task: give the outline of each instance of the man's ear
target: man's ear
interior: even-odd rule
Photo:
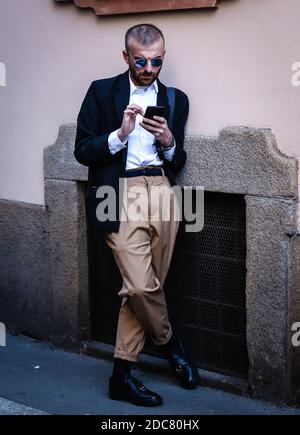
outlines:
[[[127,51],[125,50],[123,50],[122,55],[123,53],[123,57],[127,65],[129,65],[129,56]]]

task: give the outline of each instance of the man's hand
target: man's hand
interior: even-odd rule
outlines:
[[[144,113],[143,108],[135,104],[131,104],[126,107],[126,108],[123,115],[123,119],[121,127],[117,132],[119,139],[123,142],[127,139],[128,135],[133,131],[135,127],[136,117],[138,113],[142,115],[143,117]]]
[[[153,116],[153,120],[147,118],[143,118],[143,120],[140,124],[141,126],[154,135],[157,140],[161,142],[162,146],[168,147],[172,144],[173,136],[170,130],[169,130],[167,122],[165,118],[157,116]]]

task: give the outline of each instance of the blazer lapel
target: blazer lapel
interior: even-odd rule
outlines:
[[[117,124],[121,126],[123,118],[123,113],[126,107],[129,103],[130,95],[129,74],[127,70],[125,73],[119,76],[119,78],[116,83],[115,88],[114,99],[116,119],[117,120]]]
[[[124,74],[120,75],[116,83],[115,87],[114,100],[116,123],[119,126],[121,126],[123,118],[123,113],[129,103],[130,95],[129,73],[128,69]],[[126,167],[127,151],[127,147],[121,151],[123,160],[124,168]]]
[[[166,86],[161,83],[159,79],[157,79],[158,86],[157,105],[160,106],[165,106],[166,110],[166,118],[168,121],[170,112],[170,107],[167,96],[167,90]]]

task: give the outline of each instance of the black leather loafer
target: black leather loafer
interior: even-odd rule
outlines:
[[[197,387],[198,383],[198,378],[197,369],[194,364],[189,361],[183,356],[178,355],[172,352],[167,358],[170,366],[174,373],[176,378],[181,386],[187,389],[193,389]]]
[[[186,354],[182,343],[178,336],[173,333],[172,339],[166,353],[166,357],[173,372],[180,385],[187,389],[193,389],[197,387],[198,383],[198,374],[196,366],[189,360]]]
[[[109,382],[109,398],[115,400],[128,401],[135,405],[142,406],[157,406],[162,405],[163,401],[161,397],[156,393],[153,392],[145,387],[142,382],[130,375],[126,375],[119,378],[110,377]]]

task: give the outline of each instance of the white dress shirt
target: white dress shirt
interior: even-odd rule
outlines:
[[[136,122],[134,130],[128,136],[128,146],[126,169],[132,169],[139,166],[154,165],[162,166],[163,162],[158,155],[155,143],[155,136],[139,125],[143,118],[139,113],[136,117]],[[156,80],[149,86],[137,86],[133,83],[129,73],[130,89],[130,97],[129,104],[136,104],[142,107],[143,110],[146,111],[147,106],[153,106],[157,105],[157,101],[158,85]],[[111,154],[114,154],[126,146],[127,141],[123,142],[120,140],[117,134],[117,129],[108,136],[108,143]],[[164,151],[165,159],[172,160],[175,150],[176,143],[170,150]]]

